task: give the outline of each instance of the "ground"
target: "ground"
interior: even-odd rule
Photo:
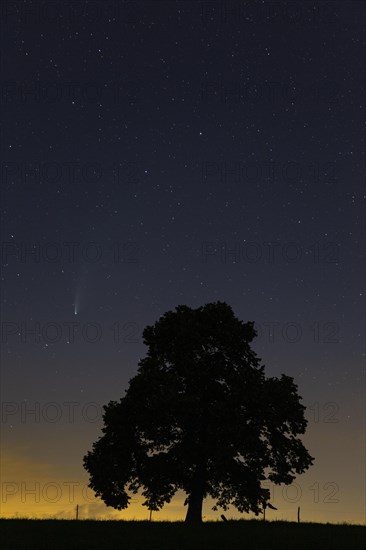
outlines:
[[[278,522],[264,522],[259,520],[219,522],[207,522],[197,526],[189,526],[181,522],[104,521],[86,520],[54,520],[0,519],[0,537],[2,550],[50,550],[107,550],[111,549],[146,550],[266,550],[366,550],[366,526],[357,525]]]

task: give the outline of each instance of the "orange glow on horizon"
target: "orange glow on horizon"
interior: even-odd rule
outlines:
[[[78,477],[72,479],[54,475],[51,464],[35,462],[15,454],[3,453],[1,468],[2,472],[0,517],[4,518],[75,519],[77,504],[79,509],[78,514],[79,519],[124,520],[149,520],[149,510],[142,505],[143,499],[142,495],[132,495],[132,501],[129,507],[121,512],[106,506],[100,499],[96,499],[92,491],[87,487],[88,479],[81,466]],[[297,521],[297,509],[300,505],[302,522],[365,524],[365,518],[362,512],[362,503],[354,499],[354,507],[345,509],[342,500],[341,487],[336,484],[327,486],[316,481],[313,471],[299,477],[292,486],[268,486],[271,491],[271,502],[278,510],[267,510],[266,521],[277,520]],[[152,514],[153,521],[184,521],[186,510],[184,503],[185,495],[181,493],[159,511]],[[213,500],[205,499],[203,509],[203,518],[207,521],[220,520],[221,511],[212,512]],[[254,514],[241,514],[232,508],[224,513],[230,519],[248,519],[255,518]]]

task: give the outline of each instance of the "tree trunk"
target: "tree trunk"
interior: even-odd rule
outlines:
[[[202,523],[202,514],[203,494],[201,490],[195,488],[189,496],[188,499],[188,508],[185,520],[185,522],[190,524],[195,523]]]
[[[205,493],[205,481],[206,477],[205,456],[204,450],[206,439],[204,430],[202,426],[201,416],[199,416],[198,423],[199,424],[198,439],[199,444],[196,451],[195,470],[192,481],[190,494],[187,499],[188,503],[188,508],[185,520],[186,523],[193,524],[198,524],[202,523],[202,512],[203,500]]]

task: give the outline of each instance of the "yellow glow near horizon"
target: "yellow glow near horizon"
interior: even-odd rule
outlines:
[[[78,476],[74,479],[66,478],[62,474],[55,476],[51,464],[35,462],[13,453],[3,453],[2,458],[1,504],[0,516],[4,518],[20,517],[43,519],[75,519],[77,504],[79,508],[79,519],[96,519],[145,520],[149,519],[149,510],[142,505],[143,499],[140,495],[133,495],[131,505],[121,512],[106,506],[100,499],[96,499],[93,493],[87,486],[88,480],[81,468]],[[351,509],[346,509],[342,503],[346,497],[337,484],[327,486],[317,481],[313,473],[309,472],[305,476],[300,476],[293,486],[269,486],[271,493],[271,502],[278,510],[267,510],[267,521],[280,520],[297,521],[297,509],[300,505],[302,522],[313,521],[323,523],[346,523],[365,524],[362,503],[355,500]],[[153,512],[153,521],[182,521],[185,517],[184,494],[180,493],[159,512]],[[254,518],[254,514],[241,514],[232,508],[227,511],[212,511],[213,501],[206,498],[203,509],[203,519],[212,521],[219,520],[221,513],[232,519]]]

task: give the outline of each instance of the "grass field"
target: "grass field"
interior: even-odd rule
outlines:
[[[28,549],[45,550],[85,550],[101,550],[105,549],[132,550],[146,549],[152,550],[265,550],[366,550],[366,526],[305,523],[248,521],[208,522],[198,526],[188,526],[181,522],[106,521],[86,520],[41,520],[19,519],[0,519],[0,546],[2,550]]]

